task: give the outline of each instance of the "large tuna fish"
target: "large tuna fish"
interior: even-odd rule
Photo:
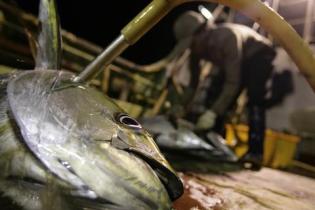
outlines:
[[[161,154],[150,135],[146,132],[138,122],[130,117],[109,98],[103,94],[85,84],[73,83],[74,74],[58,70],[46,70],[50,68],[60,69],[61,59],[61,39],[55,0],[41,0],[39,11],[40,32],[37,41],[36,70],[28,71],[18,71],[0,80],[0,191],[22,207],[28,210],[108,209],[135,210],[164,210],[171,208],[171,200],[176,199],[182,192],[182,185],[175,173]]]
[[[171,209],[171,200],[177,198],[182,192],[182,185],[175,173],[161,154],[151,137],[136,120],[130,117],[112,101],[101,93],[86,85],[72,85],[62,84],[73,77],[73,74],[61,71],[45,70],[34,70],[16,74],[6,79],[1,80],[0,135],[0,188],[4,193],[26,209],[38,210],[63,209],[81,209],[85,208],[94,209]],[[61,84],[63,89],[55,89]]]

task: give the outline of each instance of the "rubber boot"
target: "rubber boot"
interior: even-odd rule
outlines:
[[[242,162],[244,167],[249,169],[256,170],[260,170],[260,169],[262,165],[263,157],[264,136],[265,136],[265,109],[257,106],[251,106],[253,107],[249,107],[249,139],[248,144],[249,148],[247,153],[241,158],[241,162]]]

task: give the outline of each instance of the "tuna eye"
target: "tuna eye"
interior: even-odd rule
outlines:
[[[117,121],[126,126],[132,128],[137,129],[141,129],[142,127],[137,121],[126,114],[119,114],[117,117]]]

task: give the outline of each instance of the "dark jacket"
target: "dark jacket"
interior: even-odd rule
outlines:
[[[253,30],[245,26],[237,24],[226,23],[219,25],[207,25],[200,30],[194,35],[191,46],[191,57],[190,64],[193,75],[199,75],[200,67],[199,69],[200,60],[202,59],[210,61],[224,71],[225,78],[221,94],[210,108],[219,115],[223,114],[231,103],[237,96],[240,90],[242,77],[242,63],[248,59],[252,59],[258,52],[265,51],[264,55],[268,56],[270,52],[270,56],[274,57],[275,53],[269,40],[260,35]]]

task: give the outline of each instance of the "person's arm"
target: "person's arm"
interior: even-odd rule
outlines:
[[[225,75],[225,78],[221,94],[218,98],[214,103],[210,109],[214,111],[218,115],[224,114],[228,107],[236,97],[239,91],[241,83],[241,70],[242,48],[242,44],[240,40],[233,34],[233,35],[227,37],[224,42],[222,46],[222,54],[221,54],[223,62],[223,67]]]

